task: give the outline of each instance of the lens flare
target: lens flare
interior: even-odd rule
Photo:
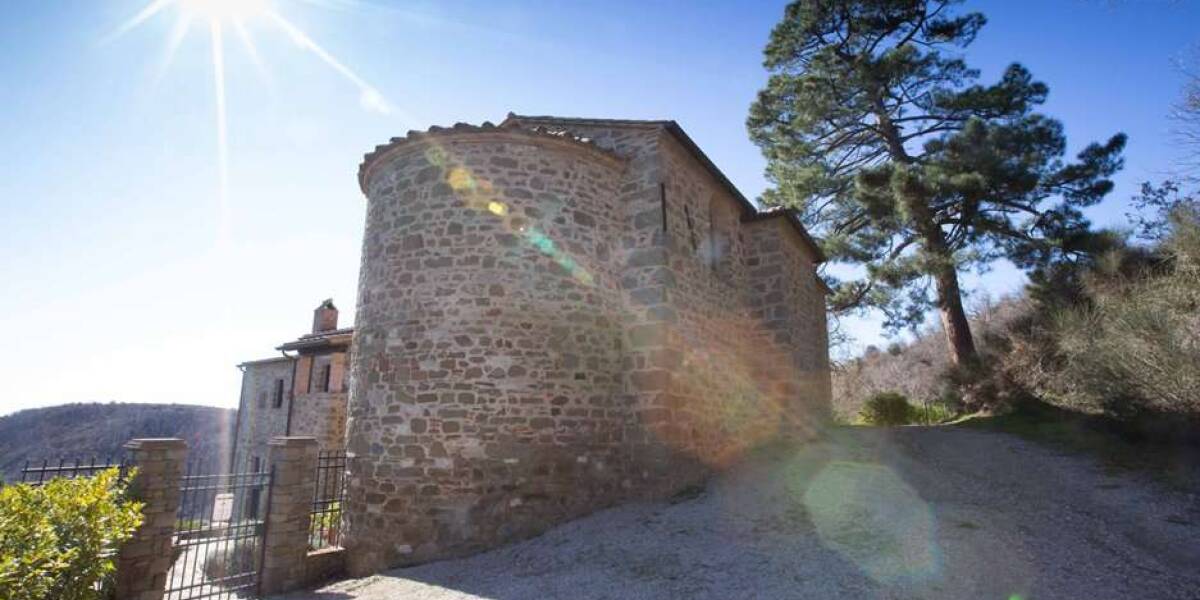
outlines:
[[[168,38],[159,70],[159,78],[164,73],[194,22],[206,25],[209,32],[216,114],[215,133],[217,148],[219,218],[218,233],[218,247],[226,242],[230,232],[228,122],[224,46],[224,30],[230,27],[234,29],[255,66],[267,80],[267,72],[246,23],[260,22],[272,25],[286,34],[301,48],[311,53],[358,89],[360,104],[364,109],[386,115],[392,113],[392,107],[380,92],[282,15],[271,0],[153,0],[101,41],[112,42],[169,8],[174,8],[177,16]]]
[[[858,462],[834,461],[825,466],[815,477],[805,483],[802,499],[822,542],[852,562],[875,581],[886,584],[919,581],[938,575],[940,566],[940,553],[936,542],[935,521],[930,508],[912,488],[890,469],[882,465]]]
[[[471,209],[490,214],[498,218],[505,229],[515,234],[528,245],[549,258],[559,267],[579,283],[590,286],[594,284],[594,276],[568,253],[559,248],[551,238],[534,225],[525,225],[523,218],[518,225],[509,205],[498,198],[499,193],[491,182],[475,174],[466,167],[456,162],[445,148],[434,144],[423,153],[429,165],[445,169],[445,181],[463,203]]]
[[[229,166],[224,58],[221,26],[214,19],[210,24],[212,58],[216,104],[216,120],[218,155],[219,219],[218,244],[227,243],[231,235],[229,213]]]

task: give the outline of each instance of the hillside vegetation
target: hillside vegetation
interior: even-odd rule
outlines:
[[[978,309],[972,324],[981,360],[968,368],[953,368],[933,331],[906,344],[894,344],[885,351],[870,349],[865,355],[838,367],[834,377],[835,406],[840,417],[853,420],[871,397],[897,392],[917,406],[932,405],[954,412],[994,412],[1051,407],[1070,413],[1102,418],[1150,436],[1195,437],[1200,418],[1200,204],[1190,198],[1158,203],[1165,216],[1152,224],[1149,244],[1133,245],[1119,235],[1110,237],[1111,248],[1084,262],[1060,264],[1035,276],[1023,295]]]
[[[871,345],[861,356],[835,366],[833,373],[833,398],[835,414],[842,420],[854,421],[869,399],[880,394],[899,393],[921,409],[928,405],[957,410],[962,409],[959,391],[950,379],[951,363],[945,349],[944,337],[939,329],[922,330],[912,341],[893,343],[883,350]],[[1029,314],[1030,301],[1022,295],[979,306],[972,312],[971,327],[983,352],[989,352],[988,342],[996,340],[1016,320]]]
[[[26,410],[0,417],[0,475],[6,481],[14,481],[27,461],[103,458],[119,454],[124,443],[136,437],[180,437],[188,443],[190,461],[215,461],[226,455],[233,436],[235,411],[212,407],[166,404],[85,403]]]

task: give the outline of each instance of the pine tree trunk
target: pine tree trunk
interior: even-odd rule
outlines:
[[[916,228],[925,252],[931,256],[933,265],[930,274],[935,282],[937,294],[936,304],[939,310],[951,360],[956,366],[973,364],[976,360],[977,354],[963,304],[952,250],[947,245],[943,232],[931,215],[925,198],[910,189],[905,189],[902,197],[914,219]]]
[[[923,239],[924,250],[937,258],[931,273],[935,283],[937,294],[936,302],[943,326],[951,361],[956,366],[970,365],[976,361],[977,354],[969,324],[963,305],[956,268],[952,252],[947,246],[941,229],[932,220],[924,206],[912,203],[909,208],[921,219],[918,228]]]
[[[937,291],[937,302],[952,363],[957,366],[973,364],[977,359],[977,353],[962,302],[956,267],[953,260],[953,252],[947,245],[944,234],[931,213],[923,183],[915,174],[898,171],[893,174],[893,187],[908,209],[925,251],[937,259],[938,263],[930,274],[934,277]],[[914,164],[912,157],[908,155],[897,129],[884,106],[881,95],[876,94],[876,115],[890,154],[900,164],[907,166]]]
[[[934,276],[937,290],[937,303],[952,362],[955,366],[971,364],[977,360],[977,354],[969,324],[963,307],[956,269],[952,265],[939,270]]]

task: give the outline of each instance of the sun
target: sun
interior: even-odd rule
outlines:
[[[393,110],[381,93],[315,41],[304,31],[284,16],[283,7],[289,0],[149,0],[137,13],[106,37],[106,41],[115,40],[159,14],[171,12],[175,14],[175,23],[168,37],[162,65],[164,70],[195,23],[206,29],[209,36],[215,106],[215,135],[217,148],[219,225],[218,245],[224,245],[229,239],[229,161],[225,77],[225,34],[227,30],[234,32],[256,67],[266,73],[247,24],[254,20],[281,32],[292,40],[299,49],[312,55],[358,89],[361,107],[385,115]]]
[[[261,15],[271,8],[266,0],[178,0],[180,10],[192,16],[217,21],[238,21]]]

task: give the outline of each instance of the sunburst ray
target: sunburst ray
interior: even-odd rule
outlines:
[[[103,38],[101,42],[106,43],[114,40],[134,29],[169,6],[176,3],[177,0],[153,0],[141,10],[111,33]]]
[[[218,181],[219,219],[218,240],[219,244],[227,243],[231,236],[230,228],[229,201],[229,159],[228,147],[224,57],[222,27],[219,20],[210,20],[210,28],[215,97],[218,158]]]
[[[168,36],[164,49],[154,76],[154,85],[157,86],[165,75],[191,25],[192,17],[189,13],[181,12],[177,17]]]
[[[199,20],[208,23],[214,92],[218,182],[218,247],[224,247],[231,237],[230,175],[228,137],[228,120],[224,34],[226,27],[231,27],[265,82],[270,86],[272,82],[245,23],[252,19],[262,19],[285,33],[299,46],[333,69],[344,79],[357,88],[362,108],[382,114],[391,114],[393,107],[378,90],[319,44],[279,12],[272,0],[150,0],[144,7],[100,41],[106,43],[119,38],[171,7],[178,11],[168,37],[155,82],[159,80],[167,70],[193,23]],[[354,2],[347,2],[344,6],[352,6]]]
[[[365,81],[356,73],[334,57],[303,31],[277,12],[267,9],[264,14],[291,37],[296,44],[312,53],[346,79],[357,87],[360,93],[360,102],[364,108],[384,114],[390,114],[391,108],[379,91]]]

